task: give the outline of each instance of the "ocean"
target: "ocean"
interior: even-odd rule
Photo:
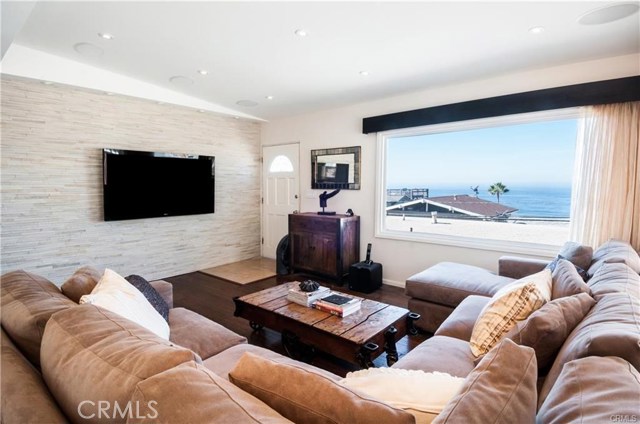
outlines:
[[[511,216],[526,217],[557,218],[569,218],[570,213],[571,187],[545,186],[525,186],[507,185],[509,192],[500,196],[500,204],[519,209]],[[429,188],[429,197],[466,194],[473,196],[474,192],[468,187],[452,187],[448,188]],[[479,186],[479,198],[496,202],[496,196],[492,195],[488,192],[488,186]]]

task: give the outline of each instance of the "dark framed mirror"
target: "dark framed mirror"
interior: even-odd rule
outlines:
[[[360,182],[361,146],[311,150],[311,166],[312,174],[311,189],[337,189],[360,190]]]

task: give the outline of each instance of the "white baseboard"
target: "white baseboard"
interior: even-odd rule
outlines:
[[[383,279],[383,284],[403,288],[405,288],[405,282],[403,281],[398,281],[386,279]]]

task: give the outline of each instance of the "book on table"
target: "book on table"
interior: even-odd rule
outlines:
[[[358,311],[361,307],[362,299],[347,296],[343,294],[333,292],[328,296],[326,296],[318,300],[314,303],[314,307],[317,309],[334,314],[341,317],[344,317]]]
[[[312,292],[306,292],[302,291],[299,287],[290,288],[287,295],[287,299],[292,302],[302,305],[302,306],[311,307],[313,303],[323,297],[326,297],[330,292],[329,287],[319,286],[318,289]]]

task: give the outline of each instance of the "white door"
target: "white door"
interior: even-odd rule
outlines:
[[[292,144],[263,147],[263,180],[262,235],[263,239],[262,250],[262,256],[276,259],[276,249],[279,242],[288,232],[288,214],[298,211],[300,202],[299,195],[299,144]]]

